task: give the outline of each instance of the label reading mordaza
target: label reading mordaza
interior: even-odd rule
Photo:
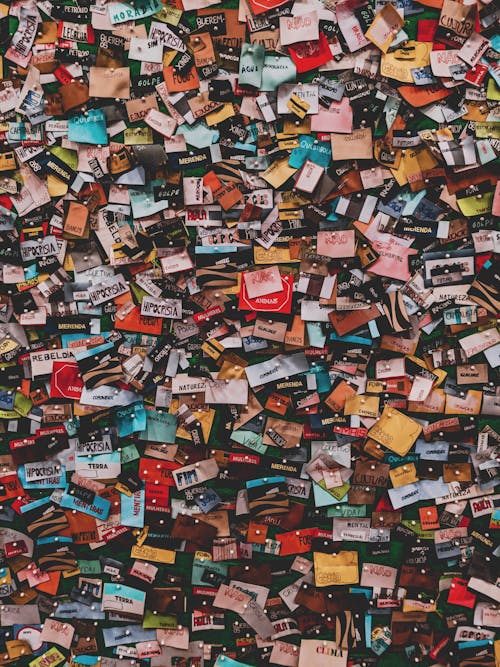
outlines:
[[[141,310],[141,314],[152,317],[157,317],[171,319],[182,319],[182,301],[178,299],[162,299],[146,296],[142,299]]]
[[[89,298],[93,306],[99,305],[108,301],[129,291],[129,286],[122,274],[118,274],[111,279],[110,281],[93,286],[88,291]]]

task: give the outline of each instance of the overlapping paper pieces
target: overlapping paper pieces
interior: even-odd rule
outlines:
[[[498,395],[500,282],[499,272],[500,11],[494,2],[345,0],[338,2],[262,0],[91,1],[15,0],[1,5],[0,166],[0,411],[2,438],[0,493],[0,663],[33,667],[241,667],[266,664],[294,667],[394,666],[404,664],[492,667],[500,665],[498,564],[500,407]]]

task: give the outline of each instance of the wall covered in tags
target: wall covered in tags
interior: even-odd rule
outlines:
[[[219,0],[0,0],[0,667],[464,667],[500,667],[499,489],[500,241],[500,9],[489,0]]]

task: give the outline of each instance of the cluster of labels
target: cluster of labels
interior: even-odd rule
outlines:
[[[500,360],[500,186],[497,179],[500,148],[500,11],[494,2],[439,0],[136,0],[127,3],[108,0],[0,0],[0,664],[26,667],[388,667],[415,664],[436,667],[499,667],[500,396],[497,385]]]

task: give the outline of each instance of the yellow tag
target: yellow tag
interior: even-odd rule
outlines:
[[[496,122],[476,122],[475,126],[476,138],[489,138],[500,139],[500,123]]]
[[[428,148],[424,147],[418,147],[414,149],[407,149],[401,158],[398,169],[392,169],[390,170],[400,186],[405,185],[408,181],[408,177],[416,174],[420,174],[424,171],[430,170],[439,164]]]
[[[283,263],[300,262],[300,259],[292,260],[290,256],[290,249],[286,247],[273,246],[267,250],[261,247],[254,246],[254,262],[257,264],[276,264]]]
[[[11,351],[17,348],[19,345],[17,342],[12,339],[8,338],[7,338],[0,342],[0,355],[2,355]]]
[[[222,365],[217,375],[217,379],[246,379],[245,371],[245,367],[228,360],[222,362]]]
[[[81,574],[81,571],[79,567],[76,567],[75,569],[62,571],[62,577],[66,579]]]
[[[182,10],[176,8],[168,5],[163,5],[157,14],[153,15],[155,19],[168,23],[174,26],[177,26],[182,15]]]
[[[287,220],[293,220],[301,217],[301,213],[300,209],[294,208],[288,208],[290,209],[280,210],[279,213],[279,219],[280,221]]]
[[[120,492],[121,493],[129,497],[133,496],[132,495],[132,492],[124,485],[122,483],[118,482],[119,483],[116,483],[114,488]]]
[[[5,644],[9,658],[10,659],[14,659],[19,658],[22,656],[32,654],[32,650],[30,645],[27,641],[19,640],[12,640],[4,642]]]
[[[142,546],[147,538],[149,530],[149,526],[144,526],[138,533],[136,536],[137,545],[140,547]]]
[[[384,390],[384,386],[383,382],[374,380],[368,380],[367,383],[366,388],[366,392],[369,393],[382,393]]]
[[[422,431],[422,426],[414,420],[394,408],[386,406],[379,420],[368,432],[368,436],[397,454],[404,457],[408,452]]]
[[[205,118],[206,123],[209,127],[217,124],[235,115],[235,111],[232,103],[225,103],[222,107],[206,115]]]
[[[201,412],[196,412],[197,421],[200,422],[203,435],[205,442],[208,442],[215,415],[215,409],[209,409]],[[192,440],[191,434],[181,426],[178,426],[176,433],[176,437],[188,440]],[[172,414],[178,409],[179,401],[177,400],[172,400],[169,410]]]
[[[278,141],[278,146],[280,150],[291,150],[300,147],[300,143],[298,138],[296,136],[295,138]]]
[[[464,398],[455,397],[451,395],[446,395],[446,401],[445,414],[472,415],[480,414],[482,399],[483,394],[480,390],[469,390]]]
[[[131,558],[135,558],[143,560],[146,560],[168,564],[175,564],[175,559],[176,555],[175,551],[143,545],[143,546],[134,545],[131,550]]]
[[[402,609],[403,613],[412,612],[424,612],[428,613],[435,612],[437,607],[436,602],[432,603],[428,602],[423,602],[419,600],[414,600],[406,598],[403,601],[403,607]]]
[[[493,78],[490,77],[488,83],[486,97],[490,100],[496,101],[500,100],[500,87],[496,83]]]
[[[317,587],[321,587],[333,585],[344,585],[355,584],[359,582],[358,561],[358,553],[355,551],[341,551],[336,555],[317,552],[314,553],[314,561],[315,583]]]
[[[68,189],[68,185],[52,174],[48,174],[47,179],[47,184],[49,195],[52,197],[62,197],[67,193]]]
[[[290,98],[287,102],[287,107],[290,111],[292,113],[302,119],[306,116],[308,111],[310,107],[310,104],[304,100],[302,100],[297,94],[292,94]]]
[[[214,360],[218,360],[225,349],[219,341],[215,339],[209,339],[202,344],[201,349],[209,356]]]
[[[50,649],[40,656],[36,658],[29,663],[29,667],[45,667],[50,664],[50,667],[54,667],[65,661],[65,656],[55,647],[51,647]]]
[[[196,551],[194,555],[194,559],[197,560],[202,560],[200,561],[206,560],[210,561],[212,560],[212,556],[210,552],[198,551]]]
[[[163,66],[165,67],[170,65],[174,59],[178,52],[172,49],[169,49],[164,51],[163,58]]]
[[[457,203],[462,213],[467,217],[471,217],[479,215],[485,215],[489,212],[491,212],[494,194],[493,191],[489,192],[483,193],[481,198],[479,198],[475,195],[468,197],[457,199]]]
[[[341,500],[348,492],[351,486],[348,482],[343,483],[340,487],[334,487],[330,489],[327,489],[324,480],[320,480],[318,483],[321,488],[325,491],[331,495],[338,500]]]
[[[298,169],[289,166],[288,161],[288,157],[274,161],[260,176],[273,187],[277,189],[287,181]]]
[[[418,480],[414,463],[409,463],[390,470],[389,474],[393,487],[395,488],[419,481]]]
[[[415,68],[421,68],[430,65],[430,54],[433,44],[426,42],[409,41],[405,43],[405,47],[392,52],[383,54],[381,60],[381,74],[404,83],[414,84],[414,80],[412,75],[411,70]]]
[[[360,395],[347,396],[344,411],[345,415],[358,415],[363,417],[367,417],[375,419],[379,413],[379,407],[380,401],[379,397]]]
[[[124,142],[126,145],[149,144],[153,144],[153,133],[151,127],[139,127],[137,128],[127,128],[124,132]]]

